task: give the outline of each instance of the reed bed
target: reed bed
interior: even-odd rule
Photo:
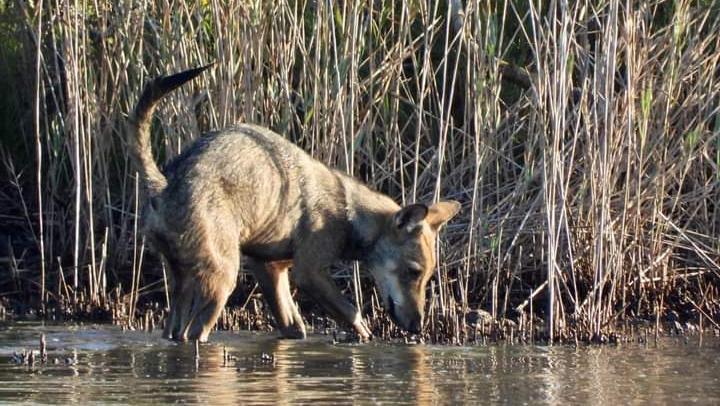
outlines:
[[[445,228],[438,250],[442,258],[430,286],[426,338],[435,342],[471,343],[479,337],[598,341],[644,326],[696,324],[720,328],[720,7],[713,1],[666,0],[502,1],[306,1],[168,0],[118,1],[0,0],[1,179],[0,188],[0,308],[57,317],[99,317],[137,328],[160,322],[167,299],[164,268],[138,232],[139,185],[128,158],[123,123],[148,78],[216,61],[216,68],[168,98],[158,111],[154,131],[156,159],[166,163],[204,131],[243,121],[265,125],[283,134],[323,162],[350,173],[403,203],[451,198],[463,203],[461,215]],[[383,314],[371,282],[352,263],[331,270],[336,279],[365,311],[376,335],[387,338],[400,335]],[[221,328],[268,328],[251,277],[242,273],[239,289],[219,324]],[[300,302],[314,326],[313,304]]]

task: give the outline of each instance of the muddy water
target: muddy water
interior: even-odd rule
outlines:
[[[625,345],[620,347],[518,346],[450,347],[374,344],[358,345],[333,345],[327,336],[314,336],[304,341],[277,340],[273,335],[244,333],[217,333],[212,336],[212,343],[200,346],[200,357],[196,363],[193,345],[178,345],[161,339],[157,333],[127,332],[108,326],[46,326],[16,323],[0,326],[0,403],[15,401],[51,403],[144,403],[191,402],[215,404],[269,404],[290,402],[373,403],[417,403],[494,402],[515,404],[558,403],[606,404],[694,402],[720,404],[720,341],[706,339],[701,348],[695,339],[665,339],[657,346]],[[32,366],[14,364],[12,354],[26,348],[38,348],[38,338],[42,332],[47,336],[49,363]],[[224,349],[232,359],[225,361]]]

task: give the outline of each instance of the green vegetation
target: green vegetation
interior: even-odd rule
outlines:
[[[463,212],[443,233],[437,277],[433,280],[428,333],[434,340],[463,341],[474,335],[470,322],[477,309],[488,310],[492,334],[508,334],[508,324],[524,335],[539,329],[554,339],[589,339],[613,332],[636,320],[694,320],[717,326],[720,321],[720,11],[715,2],[686,0],[545,2],[508,1],[346,1],[104,1],[87,3],[36,0],[0,3],[0,181],[0,296],[8,308],[61,309],[70,314],[112,310],[113,319],[136,325],[142,317],[136,303],[165,300],[162,266],[137,233],[137,183],[127,157],[122,123],[147,78],[216,61],[214,70],[170,97],[159,110],[154,133],[158,156],[166,163],[202,132],[241,121],[263,124],[282,133],[322,161],[348,171],[401,202],[432,201],[440,196],[463,201]],[[362,277],[357,297],[371,316],[376,333],[393,333],[378,308],[372,285]],[[357,268],[346,266],[332,271],[353,295]],[[238,306],[253,303],[251,278],[242,276],[247,283],[235,296]]]

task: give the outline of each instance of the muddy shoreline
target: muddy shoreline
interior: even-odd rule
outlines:
[[[441,315],[429,315],[431,322],[425,329],[422,335],[411,335],[399,329],[386,317],[381,309],[373,309],[374,314],[365,314],[366,320],[373,333],[373,340],[400,343],[425,343],[437,345],[483,345],[503,343],[510,344],[548,344],[544,321],[537,316],[532,320],[505,318],[493,319],[491,314],[484,310],[474,309],[467,312],[459,319],[460,311],[449,317]],[[100,305],[91,303],[48,307],[41,309],[24,306],[11,307],[6,300],[0,300],[0,322],[17,322],[40,321],[55,323],[77,323],[81,325],[91,323],[107,324],[117,326],[124,330],[154,331],[163,329],[166,310],[159,302],[148,302],[137,307],[135,319],[128,319],[125,302],[119,301]],[[675,310],[670,310],[661,318],[655,317],[623,319],[604,329],[602,334],[593,335],[571,326],[556,334],[553,344],[610,344],[633,343],[646,344],[654,342],[663,337],[720,337],[720,327],[718,323],[703,316],[695,318],[682,317]],[[275,333],[274,320],[260,297],[250,297],[244,304],[227,306],[218,320],[215,330],[234,332],[243,331]],[[339,325],[333,319],[322,314],[320,309],[302,312],[309,334],[327,335],[332,342],[357,342],[358,338],[351,329]]]

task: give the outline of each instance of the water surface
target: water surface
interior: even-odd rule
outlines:
[[[328,336],[314,336],[304,341],[279,340],[272,334],[219,332],[211,336],[212,343],[201,345],[199,361],[195,360],[193,345],[177,344],[161,339],[158,333],[124,331],[112,326],[91,326],[45,325],[16,323],[0,325],[0,403],[17,401],[51,403],[157,403],[180,402],[227,404],[323,403],[479,403],[540,404],[553,403],[612,404],[642,403],[667,404],[683,403],[720,404],[720,344],[717,339],[707,339],[700,348],[696,339],[663,339],[658,346],[627,345],[617,346],[512,346],[450,347],[423,345],[353,344],[332,345]],[[27,348],[37,349],[40,333],[46,334],[50,362],[45,365],[17,365],[12,362],[12,354]],[[225,361],[225,351],[233,358]]]

